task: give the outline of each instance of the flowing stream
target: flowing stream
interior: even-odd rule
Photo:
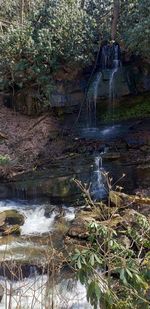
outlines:
[[[13,236],[4,238],[2,243],[0,243],[0,259],[8,262],[13,260],[25,263],[28,261],[29,257],[37,262],[41,260],[46,262],[47,247],[46,238],[49,235],[55,235],[56,228],[60,218],[66,221],[66,225],[70,224],[75,217],[77,209],[76,207],[64,205],[53,205],[48,202],[42,203],[36,203],[20,200],[13,201],[11,200],[0,201],[0,212],[8,210],[16,210],[24,216],[24,223],[21,227],[21,235],[18,237]],[[48,275],[40,275],[36,269],[37,267],[30,265],[27,278],[21,278],[17,281],[9,280],[8,278],[0,277],[0,283],[4,289],[4,295],[0,304],[0,308],[7,309],[14,309],[21,308],[28,309],[32,308],[37,309],[45,309],[53,307],[55,309],[92,309],[93,307],[87,302],[86,295],[86,288],[78,281],[76,281],[71,274],[69,280],[65,274],[60,278],[54,280],[48,279]],[[104,194],[103,173],[102,159],[100,155],[97,155],[94,160],[94,165],[91,177],[92,184],[91,193],[95,199],[101,198]],[[45,242],[41,239],[45,239]]]
[[[92,309],[92,306],[87,302],[86,297],[86,290],[84,286],[78,281],[71,279],[63,279],[52,288],[46,275],[42,276],[36,275],[33,277],[16,282],[11,282],[4,280],[4,279],[0,281],[6,288],[7,292],[3,298],[0,304],[0,309],[6,309],[11,308],[15,309],[19,308],[28,309],[48,309],[52,308],[57,309]]]

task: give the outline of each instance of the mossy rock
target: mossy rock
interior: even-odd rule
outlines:
[[[20,213],[16,210],[5,210],[5,211],[0,213],[0,226],[7,225],[19,225],[19,226],[24,224],[24,222],[25,218],[24,218],[23,214]]]
[[[86,222],[84,220],[80,219],[79,220],[78,218],[73,221],[71,226],[67,233],[67,237],[68,236],[72,238],[83,239],[87,239],[89,235],[89,234]]]
[[[33,264],[29,262],[30,263],[19,261],[5,260],[7,261],[5,261],[1,263],[0,272],[0,276],[6,276],[4,277],[10,280],[15,280],[15,281],[30,277],[32,275],[34,275],[34,273],[38,272],[39,275],[46,273],[46,266],[40,265]]]

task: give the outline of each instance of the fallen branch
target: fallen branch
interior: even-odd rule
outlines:
[[[41,117],[39,118],[41,119],[39,119],[30,127],[29,128],[27,132],[27,133],[31,131],[33,129],[42,121],[49,115],[47,114]]]

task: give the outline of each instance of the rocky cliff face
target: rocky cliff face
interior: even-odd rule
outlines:
[[[81,71],[75,72],[66,73],[60,72],[55,78],[55,87],[53,92],[52,90],[51,105],[54,106],[65,106],[80,105],[84,100],[86,92],[87,92],[89,88],[92,94],[92,89],[98,74],[102,74],[102,77],[99,83],[97,91],[97,97],[106,99],[110,97],[110,84],[112,76],[114,72],[114,68],[110,67],[103,68],[98,64],[95,72],[92,77],[90,84],[89,80],[91,76],[92,68],[88,69],[86,73]],[[114,87],[115,96],[119,97],[131,94],[136,94],[150,90],[150,74],[148,66],[143,61],[139,60],[131,59],[132,57],[130,55],[130,61],[127,57],[118,67],[114,75],[113,85]]]
[[[120,97],[131,94],[136,94],[150,90],[150,69],[149,64],[137,57],[131,54],[119,55],[117,59],[108,59],[107,53],[104,58],[104,59],[99,58],[95,71],[91,74],[93,67],[89,67],[84,70],[80,68],[61,67],[59,71],[53,75],[53,84],[47,108],[52,107],[66,107],[80,105],[83,103],[87,93],[89,90],[91,93],[91,101],[93,98],[93,88],[98,74],[102,74],[102,77],[97,88],[97,98],[104,99],[110,98],[110,83],[113,82],[114,92],[115,97],[119,98]],[[35,89],[30,88],[17,91],[14,96],[10,95],[4,95],[3,102],[9,107],[15,106],[16,110],[28,115],[33,115],[38,114],[41,109],[43,110],[43,101],[39,102],[38,91]],[[119,63],[118,68],[110,64],[110,60],[115,63],[117,60]],[[102,64],[102,62],[106,61],[105,57],[106,57],[108,63]]]

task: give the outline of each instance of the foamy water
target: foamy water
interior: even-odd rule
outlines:
[[[54,221],[57,213],[53,211],[50,217],[50,218],[45,217],[45,212],[44,208],[39,208],[38,206],[38,208],[31,210],[33,209],[24,212],[24,213],[26,217],[25,222],[21,228],[21,235],[27,235],[40,234],[47,233],[53,230],[54,225]]]
[[[1,278],[0,283],[4,288],[4,295],[1,303],[0,304],[0,309],[10,309],[8,308],[15,309],[19,308],[28,309],[45,309],[49,308],[60,309],[92,309],[93,307],[87,302],[86,295],[86,290],[84,286],[78,281],[74,281],[74,279],[64,279],[58,284],[54,284],[53,289],[51,283],[52,282],[48,283],[48,278],[46,275],[42,276],[36,276],[35,277],[26,279],[16,282],[12,282],[2,279]]]
[[[5,260],[9,261],[10,260],[29,261],[30,258],[35,259],[36,261],[41,259],[45,260],[45,252],[47,249],[46,245],[45,245],[34,243],[31,241],[29,241],[21,239],[20,241],[16,241],[14,240],[11,242],[0,245],[0,260]]]
[[[53,231],[55,227],[56,216],[58,215],[59,211],[57,208],[51,213],[49,217],[45,216],[45,207],[49,205],[35,205],[33,204],[32,206],[24,203],[11,201],[0,201],[0,212],[13,209],[18,211],[22,214],[23,214],[25,218],[25,222],[24,223],[21,227],[21,235],[36,235],[40,234],[49,233]],[[75,217],[75,208],[73,207],[69,207],[63,206],[64,212],[64,217],[66,221],[72,221]],[[51,204],[50,207],[51,209]]]
[[[67,207],[63,206],[64,211],[65,209],[65,214],[64,219],[65,217],[66,221],[72,221],[75,217],[75,208],[73,207]]]

